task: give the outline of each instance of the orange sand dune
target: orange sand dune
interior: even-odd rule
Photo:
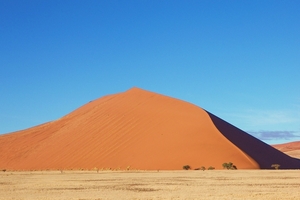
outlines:
[[[300,168],[300,160],[292,158],[275,149],[200,108],[192,104],[176,99],[136,88],[133,88],[125,92],[113,95],[106,96],[90,102],[60,119],[24,130],[0,136],[0,168],[14,170],[76,169],[111,168],[115,169],[119,168],[123,169],[128,168],[153,170],[160,169],[182,169],[182,165],[189,165],[194,168],[202,166],[208,167],[212,166],[218,169],[222,168],[222,162],[232,162],[240,169],[270,168],[271,164],[276,163],[281,164],[281,168]]]
[[[300,141],[294,141],[296,142],[292,142],[281,144],[271,145],[275,148],[279,150],[292,157],[299,158],[300,158]]]

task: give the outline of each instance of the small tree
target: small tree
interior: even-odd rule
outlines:
[[[207,169],[203,166],[201,166],[200,169],[204,171]]]
[[[223,168],[224,169],[228,169],[228,163],[224,163],[222,164]]]
[[[235,165],[234,166],[232,162],[227,162],[229,163],[223,163],[222,165],[224,169],[228,169],[229,171],[229,169],[234,170],[238,169],[237,168]]]
[[[188,165],[184,165],[183,168],[184,170],[188,170],[192,168]]]
[[[277,171],[279,169],[280,165],[278,164],[272,164],[271,167],[276,169]]]

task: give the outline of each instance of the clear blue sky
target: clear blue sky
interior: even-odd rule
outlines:
[[[0,6],[0,133],[6,133],[26,128],[59,118],[90,101],[108,94],[122,92],[134,86],[184,100],[200,106],[245,131],[270,144],[300,140],[300,1],[288,0],[251,0],[247,1],[231,0],[164,1],[158,0],[126,0],[120,1],[106,0],[29,0],[1,0]]]

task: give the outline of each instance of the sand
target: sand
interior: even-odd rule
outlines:
[[[199,107],[188,102],[137,88],[133,88],[124,92],[103,97],[90,102],[57,120],[24,130],[0,136],[0,169],[15,170],[56,170],[60,169],[77,170],[81,169],[90,170],[96,168],[155,170],[181,170],[183,165],[190,165],[193,169],[203,166],[207,167],[211,166],[221,170],[223,162],[233,162],[240,169],[249,169],[270,168],[271,164],[278,163],[284,168],[300,168],[300,160],[293,159]]]
[[[43,172],[39,171],[31,172],[0,172],[0,200],[44,200],[48,199],[69,200],[85,200],[116,199],[201,199],[209,200],[214,199],[232,200],[233,199],[269,199],[273,200],[280,199],[299,199],[300,193],[300,170],[238,170],[184,171],[159,171],[133,172],[101,171],[98,173],[95,171],[65,171],[62,173],[59,171],[53,171]]]
[[[294,141],[296,142],[292,142],[281,144],[271,145],[275,148],[281,151],[290,156],[295,158],[299,158],[300,160],[300,141]]]

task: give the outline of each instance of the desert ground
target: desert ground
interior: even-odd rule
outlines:
[[[274,200],[279,199],[299,199],[300,195],[300,170],[210,170],[202,171],[190,170],[186,171],[183,170],[179,171],[79,171],[46,171],[0,172],[0,199],[3,200],[30,200],[56,199],[89,200],[112,199],[203,199],[207,200],[214,199],[220,199],[224,200],[229,199],[270,199]]]

